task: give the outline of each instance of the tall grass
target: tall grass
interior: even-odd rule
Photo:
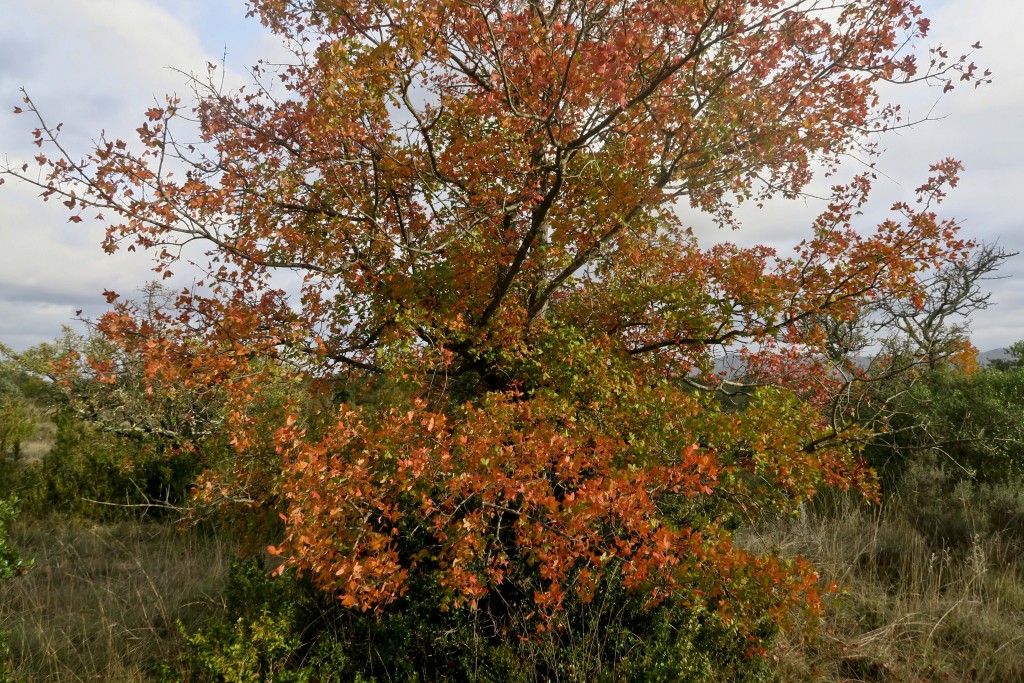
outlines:
[[[132,682],[155,680],[162,663],[175,655],[183,643],[178,623],[191,631],[212,615],[223,611],[222,595],[231,553],[230,544],[218,537],[197,531],[181,534],[170,526],[151,523],[127,522],[100,526],[57,519],[39,520],[26,519],[12,529],[11,540],[24,557],[36,560],[30,572],[5,584],[0,592],[0,630],[11,630],[11,681],[77,682],[81,681]]]
[[[813,635],[793,634],[778,643],[772,656],[776,677],[779,681],[955,681],[1019,683],[1024,680],[1024,565],[1019,539],[1000,530],[975,531],[964,544],[930,534],[918,522],[922,510],[910,510],[897,498],[882,508],[872,508],[838,496],[831,506],[820,506],[802,519],[747,531],[744,542],[751,548],[807,557],[816,564],[824,582],[838,586],[825,618]]]
[[[781,682],[821,681],[1021,683],[1024,672],[1024,489],[1008,485],[998,488],[933,481],[928,471],[913,485],[878,509],[840,495],[823,498],[802,518],[741,531],[742,541],[752,550],[807,557],[816,563],[823,580],[838,587],[817,630],[784,635],[769,654],[770,676]],[[36,559],[32,570],[0,587],[0,630],[11,630],[11,680],[21,682],[160,681],[162,666],[188,650],[183,637],[228,614],[224,590],[235,545],[226,537],[197,530],[182,534],[169,525],[135,521],[105,524],[25,517],[13,528],[11,540],[24,557]]]

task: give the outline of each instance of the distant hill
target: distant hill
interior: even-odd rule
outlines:
[[[978,361],[981,366],[985,367],[995,360],[1011,359],[1011,354],[1004,348],[999,348],[979,353],[978,357]]]
[[[727,377],[734,378],[742,373],[743,365],[738,354],[729,352],[715,360],[714,369],[715,373],[723,373]],[[993,361],[1013,358],[1006,348],[998,348],[978,353],[978,362],[981,367],[987,367]],[[867,367],[873,360],[873,356],[856,356],[853,361],[862,369]]]

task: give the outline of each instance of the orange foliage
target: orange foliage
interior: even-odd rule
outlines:
[[[800,563],[744,553],[731,543],[734,525],[769,511],[791,511],[823,484],[875,491],[855,448],[861,429],[848,418],[858,387],[856,367],[825,364],[826,341],[813,316],[849,320],[874,299],[920,297],[918,275],[969,248],[934,208],[961,168],[953,159],[937,162],[917,198],[894,206],[891,219],[871,229],[854,224],[872,189],[870,172],[842,185],[791,255],[767,247],[701,246],[685,225],[682,207],[714,213],[728,225],[734,202],[800,194],[819,163],[831,169],[849,152],[873,153],[865,135],[900,125],[899,112],[877,96],[881,83],[983,79],[972,65],[934,49],[923,64],[908,50],[927,34],[928,22],[911,0],[841,1],[827,17],[810,0],[597,0],[589,3],[504,0],[254,0],[253,13],[296,47],[295,65],[256,69],[285,90],[219,93],[211,80],[194,108],[203,145],[184,147],[167,131],[183,113],[177,99],[147,111],[138,149],[105,138],[88,158],[42,157],[44,194],[64,198],[75,216],[90,206],[116,215],[105,246],[152,249],[160,272],[170,272],[181,256],[174,244],[197,241],[209,248],[203,283],[179,296],[175,313],[144,330],[124,305],[101,322],[110,339],[147,357],[146,377],[184,386],[223,385],[236,459],[204,480],[205,496],[229,500],[241,482],[263,477],[255,504],[279,505],[286,532],[274,551],[352,608],[379,609],[403,594],[412,580],[435,582],[450,608],[471,607],[511,582],[528,592],[542,628],[571,594],[585,602],[612,573],[652,602],[679,595],[746,624],[820,606],[814,571]],[[338,385],[367,387],[327,415],[262,409],[259,393],[268,374],[293,378],[329,400]],[[728,384],[713,371],[715,352],[740,346],[762,389],[743,410],[723,408],[713,391]],[[56,141],[56,132],[41,124],[36,139]],[[282,290],[280,271],[298,276]]]
[[[980,369],[978,358],[978,349],[971,344],[968,340],[963,340],[957,347],[955,351],[949,355],[948,362],[961,373],[965,375],[970,375]]]

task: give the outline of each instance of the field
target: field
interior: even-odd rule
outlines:
[[[152,681],[162,663],[174,657],[182,646],[182,629],[192,629],[222,609],[226,570],[233,553],[228,544],[215,536],[197,532],[179,533],[172,525],[138,522],[95,524],[54,519],[24,521],[13,530],[11,541],[25,557],[34,559],[33,569],[4,587],[0,607],[0,629],[11,631],[11,681]]]
[[[825,617],[814,631],[792,633],[779,639],[768,654],[762,681],[929,681],[1016,682],[1024,679],[1024,564],[1021,560],[1020,539],[1009,532],[968,535],[964,547],[936,549],[894,500],[887,509],[873,508],[839,497],[800,518],[742,532],[748,547],[810,557],[816,563],[824,582],[838,584]],[[0,604],[0,628],[11,631],[11,681],[47,682],[175,680],[171,663],[185,648],[184,635],[223,614],[226,573],[235,550],[231,540],[200,530],[182,532],[171,525],[148,522],[90,523],[54,518],[24,520],[14,528],[11,540],[36,566],[4,587]]]

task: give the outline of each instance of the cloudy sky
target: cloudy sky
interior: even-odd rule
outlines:
[[[205,73],[205,63],[226,61],[230,77],[239,78],[258,58],[282,54],[280,45],[252,19],[246,19],[243,0],[0,0],[0,155],[26,160],[36,153],[30,143],[31,120],[9,113],[20,101],[19,87],[24,86],[52,122],[65,121],[64,141],[80,151],[102,130],[127,139],[142,119],[142,112],[167,93],[187,94],[186,79],[177,71]],[[983,47],[974,60],[994,72],[994,83],[979,90],[959,89],[941,99],[935,89],[895,92],[911,116],[936,119],[887,139],[875,205],[879,219],[894,200],[908,198],[927,175],[928,164],[950,155],[964,161],[968,173],[946,202],[944,212],[963,221],[963,234],[985,242],[997,241],[1009,251],[1024,251],[1024,216],[1020,207],[1024,186],[1024,71],[1019,66],[1019,33],[1024,21],[1024,2],[1019,0],[926,0],[923,4],[933,23],[932,43],[940,42],[958,54],[979,40]],[[8,182],[0,190],[0,342],[19,349],[54,338],[79,308],[92,317],[102,312],[104,288],[129,294],[154,276],[144,255],[122,253],[107,257],[100,249],[101,225],[69,224],[64,207],[41,204],[31,188]],[[1003,278],[990,283],[993,306],[973,318],[973,341],[983,351],[1024,339],[1024,258],[1022,254],[1004,265]],[[808,200],[744,212],[745,229],[720,237],[699,218],[692,219],[703,237],[748,243],[796,244],[818,208]]]

